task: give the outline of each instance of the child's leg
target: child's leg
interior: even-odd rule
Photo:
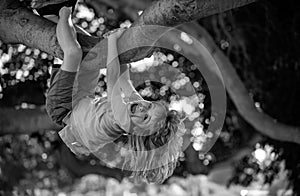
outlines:
[[[66,116],[72,109],[72,102],[73,84],[75,79],[76,73],[74,72],[70,72],[64,71],[59,68],[54,67],[58,65],[54,65],[52,71],[50,81],[50,85],[46,98],[46,108],[49,115],[54,122],[60,125],[64,125],[64,124],[63,120]]]

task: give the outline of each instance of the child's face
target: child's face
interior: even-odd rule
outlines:
[[[157,117],[157,115],[162,116],[165,114],[165,117],[167,112],[163,105],[157,102],[151,102],[143,100],[138,100],[140,101],[131,102],[128,106],[128,108],[131,120],[135,126],[136,126],[143,129],[149,129],[154,122]]]

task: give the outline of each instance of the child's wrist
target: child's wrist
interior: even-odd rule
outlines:
[[[75,65],[77,61],[79,65],[82,60],[82,55],[83,57],[82,51],[73,52],[75,51],[71,52],[64,53],[64,61],[69,61],[74,63]]]
[[[80,49],[82,48],[71,48],[73,49],[69,49],[65,51],[64,52],[64,58],[72,58],[81,59],[83,54],[82,50]]]
[[[108,38],[108,42],[112,43],[116,43],[117,41],[117,40],[116,36],[112,34],[112,36],[111,34]]]
[[[65,71],[72,72],[77,72],[79,66],[82,60],[82,56],[80,55],[83,53],[67,53],[69,54],[64,54],[63,65],[62,63],[61,69]]]

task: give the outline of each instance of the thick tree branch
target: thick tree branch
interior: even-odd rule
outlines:
[[[241,80],[238,75],[230,61],[221,50],[217,47],[212,38],[200,25],[195,23],[192,25],[186,25],[182,28],[202,42],[201,43],[210,51],[220,70],[227,90],[238,111],[242,117],[258,131],[263,134],[273,139],[281,141],[293,142],[299,144],[300,144],[300,128],[298,127],[290,126],[279,122],[275,119],[269,116],[259,109],[255,107],[255,105],[242,81]],[[190,47],[190,53],[197,50]]]
[[[238,7],[243,6],[256,1],[256,0],[201,0],[161,0],[154,3],[144,11],[142,15],[134,25],[142,27],[129,32],[125,32],[117,44],[120,51],[124,51],[134,44],[153,41],[153,35],[155,38],[165,32],[159,32],[154,30],[151,32],[145,32],[145,28],[142,28],[143,25],[153,25],[174,26],[200,18],[223,12]],[[34,48],[38,48],[56,57],[62,58],[62,52],[57,41],[55,33],[55,24],[47,20],[35,15],[30,11],[23,7],[18,1],[10,0],[3,0],[0,4],[1,13],[0,14],[0,39],[7,43],[21,43]],[[104,42],[98,49],[98,51],[89,54],[86,60],[90,60],[89,64],[99,64],[103,67],[106,65],[106,52],[107,42]],[[147,55],[147,50],[136,49],[121,55],[120,59],[121,63],[133,61],[141,59]],[[78,37],[79,41],[86,53],[88,51],[100,41],[101,39],[80,34]]]
[[[49,54],[61,58],[63,57],[63,53],[58,43],[56,36],[56,24],[53,22],[42,17],[36,15],[32,12],[26,8],[18,1],[6,0],[8,1],[0,1],[0,38],[3,42],[15,44],[16,43],[21,43],[30,47],[37,48],[48,53]],[[90,36],[82,34],[80,34],[78,38],[85,52],[91,49],[94,45],[100,41],[100,38]]]
[[[188,33],[201,42],[204,46],[210,53],[217,64],[219,68],[227,91],[241,116],[251,125],[259,132],[273,139],[281,141],[291,142],[295,143],[300,144],[300,128],[288,125],[281,123],[264,113],[260,108],[256,108],[254,103],[249,94],[247,90],[234,68],[230,61],[220,49],[216,45],[211,37],[200,25],[195,22],[183,25],[177,27],[180,29]],[[180,46],[185,53],[189,53],[197,56],[203,49],[196,46],[188,44],[181,40],[179,36],[172,35],[173,32],[168,32],[168,37],[166,41],[174,43],[180,43]],[[221,77],[217,70],[213,70],[212,67],[208,67],[212,74],[214,74],[218,77]],[[207,63],[203,65],[210,65]]]

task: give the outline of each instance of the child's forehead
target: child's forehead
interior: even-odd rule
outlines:
[[[155,102],[151,102],[156,105],[158,105],[156,106],[162,109],[162,111],[163,111],[167,112],[168,110],[168,109],[164,104],[159,101]]]
[[[157,119],[156,122],[158,119],[162,119],[167,117],[168,110],[167,109],[164,105],[157,103],[153,103],[155,104],[157,109],[156,110],[154,114],[155,115]]]

